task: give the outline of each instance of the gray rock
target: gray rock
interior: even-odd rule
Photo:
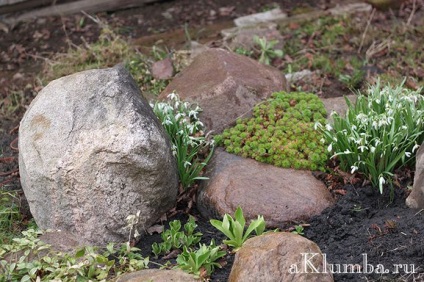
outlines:
[[[176,91],[183,100],[195,102],[204,110],[199,117],[205,124],[207,130],[212,130],[216,133],[221,132],[225,127],[233,125],[237,118],[242,116],[247,117],[254,105],[269,97],[273,92],[277,91],[286,90],[287,87],[284,75],[276,69],[259,63],[247,57],[235,54],[226,50],[220,49],[210,49],[198,55],[191,64],[178,74],[160,95],[159,99],[165,99],[169,93]]]
[[[238,206],[242,207],[247,220],[257,219],[257,215],[263,215],[269,228],[279,227],[288,221],[305,220],[314,215],[319,214],[333,203],[333,198],[323,183],[315,178],[310,171],[306,171],[280,168],[268,164],[260,163],[251,159],[247,159],[227,153],[221,148],[217,148],[205,174],[210,179],[202,183],[198,195],[198,208],[204,217],[211,218],[221,218],[226,213],[233,215]]]
[[[287,14],[283,12],[282,12],[280,8],[276,8],[269,11],[249,15],[241,17],[235,19],[234,22],[237,27],[251,26],[256,25],[260,23],[275,21],[281,20],[287,18]]]
[[[318,246],[313,242],[299,235],[288,233],[269,233],[264,235],[259,236],[248,239],[236,254],[235,259],[228,281],[231,282],[251,281],[258,282],[277,282],[282,281],[311,282],[334,282],[330,269],[324,269],[325,258],[322,254]]]
[[[43,242],[51,246],[54,251],[61,252],[67,252],[71,253],[75,251],[79,248],[84,246],[75,235],[69,233],[69,232],[57,230],[56,231],[50,230],[43,233],[39,238]]]
[[[131,273],[128,273],[118,277],[114,282],[145,282],[149,281],[160,282],[192,282],[201,281],[200,279],[196,279],[194,276],[184,272],[181,270],[174,270],[152,269],[146,269],[148,270],[143,270]]]
[[[231,50],[235,50],[237,48],[242,48],[246,50],[251,51],[255,48],[254,36],[257,36],[261,38],[264,38],[268,41],[274,40],[278,42],[274,47],[274,49],[282,49],[283,47],[284,38],[278,30],[277,28],[277,24],[271,23],[272,24],[254,26],[245,28],[237,28],[228,29],[221,32],[224,34],[229,34],[224,39]]]
[[[406,200],[406,205],[411,208],[424,209],[424,142],[417,151],[416,160],[416,166],[414,179],[412,191]]]
[[[128,240],[129,234],[126,219],[128,215],[135,215],[140,211],[139,221],[136,226],[140,233],[144,230],[175,204],[178,187],[178,179],[175,160],[171,153],[170,142],[162,126],[130,75],[125,69],[121,67],[101,70],[91,70],[64,77],[48,84],[35,98],[21,121],[19,132],[19,167],[22,186],[37,225],[41,228],[68,231],[89,244],[102,245],[112,241],[121,242]]]

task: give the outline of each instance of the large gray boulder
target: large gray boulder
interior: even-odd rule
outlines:
[[[264,65],[245,56],[240,55],[221,49],[209,49],[196,56],[193,62],[175,77],[172,81],[160,95],[158,99],[166,99],[167,95],[174,91],[178,93],[182,100],[198,103],[203,110],[200,116],[200,118],[205,124],[207,130],[213,130],[215,134],[221,132],[225,127],[230,126],[235,122],[238,117],[248,117],[254,105],[268,98],[274,92],[288,89],[284,75],[277,69]]]
[[[97,245],[101,245],[112,241],[121,242],[129,239],[126,217],[139,213],[138,222],[135,227],[140,233],[152,224],[164,213],[175,204],[178,187],[178,179],[175,160],[171,152],[171,145],[166,133],[147,102],[142,96],[130,74],[122,67],[85,71],[53,81],[42,90],[33,101],[21,121],[19,135],[19,164],[22,187],[28,200],[31,212],[38,226],[43,229],[61,229],[72,233],[85,242]]]
[[[412,191],[406,200],[407,207],[418,209],[424,209],[424,142],[417,151],[416,160],[416,166],[414,179]]]

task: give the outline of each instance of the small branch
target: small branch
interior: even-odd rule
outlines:
[[[367,24],[361,39],[360,46],[358,50],[358,54],[360,53],[363,46],[366,35],[369,27],[374,16],[376,10],[377,9],[373,8],[370,16],[367,22]]]

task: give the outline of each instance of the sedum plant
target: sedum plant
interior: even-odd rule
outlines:
[[[157,257],[162,254],[168,253],[173,249],[180,249],[183,247],[190,247],[198,243],[201,239],[202,233],[198,232],[194,232],[197,226],[195,222],[193,217],[190,216],[189,220],[187,222],[184,226],[184,230],[180,231],[182,226],[180,220],[175,220],[169,223],[170,228],[163,232],[161,235],[163,242],[159,243],[152,243],[152,251],[155,255]]]
[[[219,246],[216,246],[213,239],[210,244],[211,245],[200,244],[198,250],[191,250],[184,246],[182,253],[178,255],[176,261],[178,265],[177,267],[185,271],[193,274],[199,277],[205,278],[210,276],[216,267],[221,268],[221,265],[216,261],[224,256],[225,256],[226,252],[221,250]]]
[[[255,231],[256,235],[260,235],[264,232],[266,224],[263,216],[258,216],[257,220],[252,220],[252,221],[245,232],[246,221],[243,214],[242,208],[238,207],[235,212],[234,219],[229,214],[225,214],[222,221],[217,220],[213,219],[209,221],[211,224],[225,235],[229,239],[222,241],[227,245],[234,248],[234,251],[237,251],[243,244],[246,240],[250,238],[252,232]]]
[[[322,136],[314,130],[314,122],[325,122],[326,111],[323,104],[317,96],[310,93],[297,92],[291,93],[279,92],[273,94],[271,98],[253,108],[253,117],[246,119],[239,119],[234,127],[226,130],[220,135],[215,137],[216,142],[225,146],[227,152],[239,155],[243,157],[249,157],[261,162],[268,163],[281,167],[288,168],[318,170],[324,170],[324,166],[328,158],[325,145],[320,142]]]
[[[391,183],[391,178],[395,169],[409,163],[413,166],[415,151],[424,139],[424,99],[419,90],[415,91],[405,88],[402,84],[396,87],[386,86],[382,87],[379,81],[374,85],[370,85],[366,95],[359,93],[355,105],[346,99],[348,109],[345,118],[333,112],[333,125],[316,123],[318,129],[323,133],[328,146],[328,151],[334,154],[340,162],[341,169],[352,173],[359,172],[371,181],[372,185],[379,188],[382,194],[385,182]]]
[[[187,102],[182,102],[176,93],[170,93],[167,102],[157,102],[152,106],[154,112],[162,123],[171,140],[173,153],[176,158],[180,181],[184,189],[186,189],[192,186],[196,180],[207,179],[207,178],[199,176],[201,171],[206,165],[210,159],[213,153],[213,142],[207,141],[202,130],[203,126],[202,122],[198,119],[198,115],[201,111],[201,107],[194,106]],[[203,160],[200,153],[206,149],[210,150],[208,154]]]

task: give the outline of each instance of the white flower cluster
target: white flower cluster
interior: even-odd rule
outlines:
[[[332,114],[334,121],[333,127],[328,124],[324,126],[318,123],[314,127],[323,132],[325,137],[322,141],[330,143],[327,148],[329,152],[334,152],[334,156],[345,156],[349,163],[351,173],[358,171],[368,174],[376,173],[372,177],[380,187],[386,182],[385,175],[391,175],[391,171],[397,162],[410,158],[419,146],[416,141],[418,137],[424,133],[424,96],[420,94],[420,90],[412,91],[401,86],[394,88],[388,86],[381,88],[378,83],[368,89],[368,95],[359,95],[355,105],[350,106],[346,114],[346,118],[342,118],[337,114]],[[378,166],[379,171],[373,168],[366,168],[373,165]]]

